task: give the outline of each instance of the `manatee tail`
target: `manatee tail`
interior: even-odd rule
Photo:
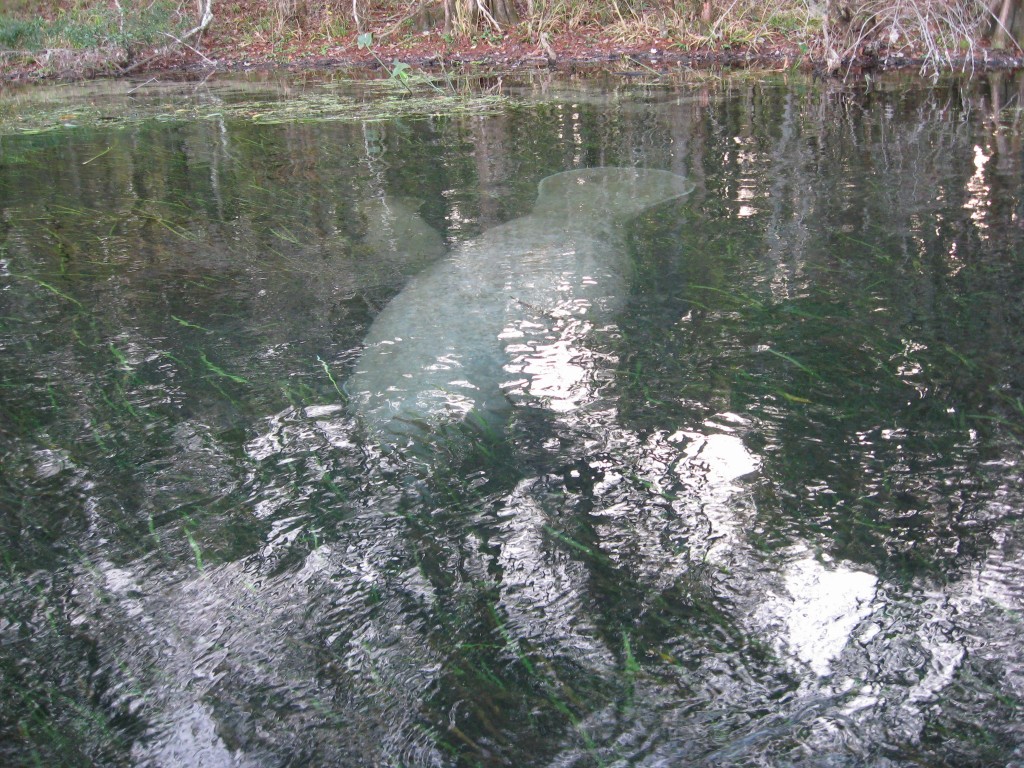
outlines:
[[[685,177],[663,170],[635,168],[597,167],[563,172],[546,177],[539,183],[537,200],[534,210],[535,215],[562,217],[585,217],[589,219],[609,219],[619,223],[627,221],[646,209],[663,202],[690,194],[695,185]]]

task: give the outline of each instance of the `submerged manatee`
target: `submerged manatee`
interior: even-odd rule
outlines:
[[[392,448],[429,444],[431,435],[464,422],[499,431],[511,408],[505,391],[510,384],[529,387],[529,367],[510,368],[510,345],[520,343],[528,330],[560,316],[585,317],[589,324],[609,318],[624,297],[629,266],[625,243],[625,225],[646,208],[690,193],[694,185],[683,177],[666,171],[631,168],[595,168],[558,173],[540,181],[537,202],[530,214],[497,227],[464,244],[417,276],[378,314],[367,335],[365,349],[346,387],[355,409],[369,432],[383,445]]]

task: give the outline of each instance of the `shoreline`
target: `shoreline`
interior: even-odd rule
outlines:
[[[271,43],[245,44],[220,34],[213,34],[202,50],[189,47],[153,52],[129,62],[118,62],[112,54],[94,51],[24,53],[25,61],[10,65],[0,58],[0,84],[63,83],[85,80],[145,76],[190,77],[216,73],[255,71],[304,72],[314,70],[387,71],[385,62],[400,63],[428,72],[477,70],[482,73],[537,69],[570,72],[578,68],[616,68],[624,75],[662,74],[683,69],[702,71],[732,69],[795,70],[827,78],[854,79],[874,73],[905,71],[934,76],[1024,70],[1024,55],[977,46],[974,55],[944,55],[940,61],[912,52],[871,52],[843,61],[833,73],[827,72],[819,46],[772,40],[756,47],[683,48],[666,40],[656,38],[644,44],[622,44],[591,34],[573,33],[552,37],[546,51],[510,33],[497,44],[468,40],[452,43],[435,32],[397,43],[372,45],[372,51],[358,48],[352,40],[336,45],[313,36],[297,40],[287,49],[276,49]]]

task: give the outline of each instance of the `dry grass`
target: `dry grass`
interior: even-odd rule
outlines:
[[[991,12],[978,0],[869,0],[860,5],[856,14],[846,19],[828,19],[825,28],[825,56],[827,68],[833,72],[862,54],[876,55],[883,51],[923,58],[925,69],[935,72],[944,67],[955,68],[955,60],[973,60],[979,39],[991,23]]]

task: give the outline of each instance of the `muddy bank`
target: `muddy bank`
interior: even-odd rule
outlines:
[[[372,72],[399,62],[422,70],[442,72],[495,71],[540,68],[568,71],[581,68],[610,68],[628,76],[692,69],[796,69],[830,77],[850,78],[881,71],[973,73],[1024,69],[1024,56],[977,46],[973,55],[949,54],[938,63],[924,54],[867,50],[843,61],[837,70],[828,71],[824,62],[823,44],[794,43],[781,39],[750,47],[684,48],[663,38],[626,45],[601,36],[599,30],[594,33],[571,33],[549,39],[544,46],[511,33],[497,43],[474,40],[452,41],[435,32],[392,44],[375,44],[372,51],[358,47],[354,38],[338,44],[315,37],[293,39],[285,49],[272,41],[243,39],[224,31],[215,32],[201,47],[179,47],[126,59],[120,53],[48,51],[0,59],[0,82],[67,81],[104,77],[141,76],[170,78],[231,71],[264,70],[294,71],[351,69]]]

